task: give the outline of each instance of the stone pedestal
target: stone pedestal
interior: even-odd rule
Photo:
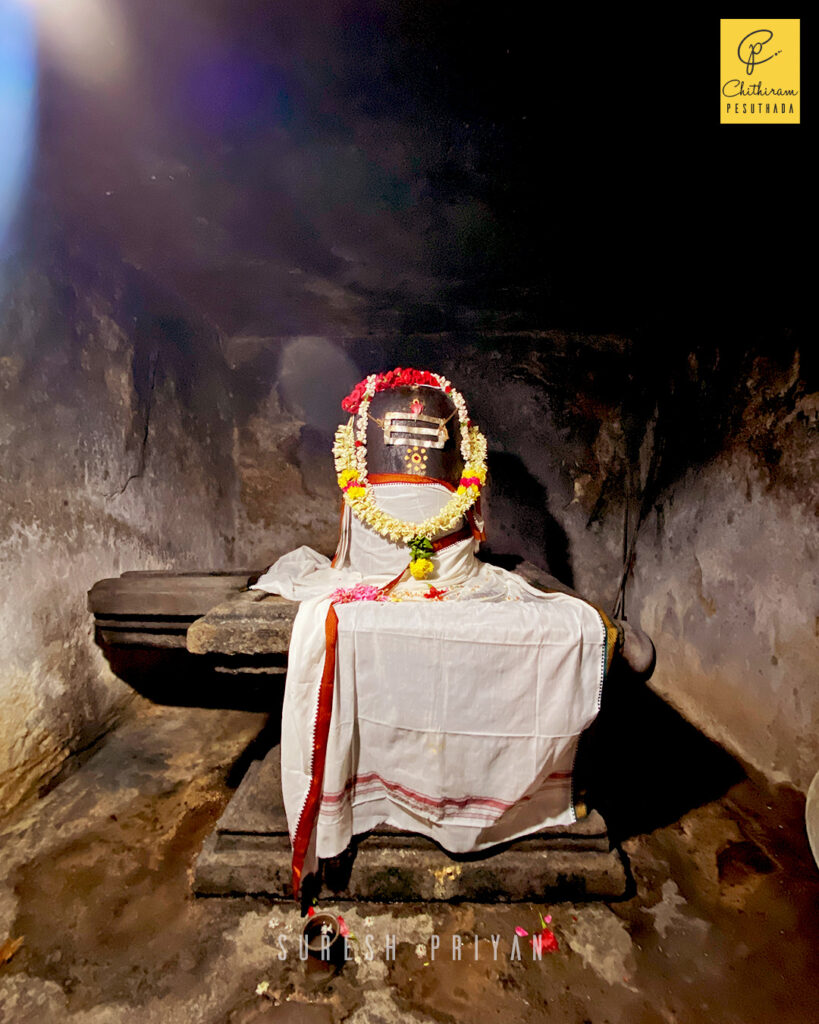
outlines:
[[[118,579],[101,581],[89,593],[89,609],[95,613],[97,637],[115,672],[150,699],[163,703],[252,708],[280,715],[288,646],[297,604],[247,587],[248,573],[127,573]],[[316,896],[377,901],[469,900],[487,902],[550,899],[617,898],[626,892],[626,872],[618,851],[612,848],[603,819],[595,811],[571,827],[543,832],[481,854],[454,857],[428,839],[384,828],[356,840],[354,849],[324,867]],[[290,878],[291,849],[281,795],[278,745],[261,760],[254,760],[196,862],[194,888],[201,895],[263,894],[282,899],[292,897]],[[529,562],[515,569],[533,585],[551,590],[572,591]]]
[[[246,589],[251,570],[231,572],[127,572],[116,578],[98,581],[88,593],[88,608],[94,615],[96,640],[108,660],[114,673],[144,697],[161,704],[274,712],[280,706],[285,678],[289,637],[298,604]]]
[[[451,856],[430,840],[384,827],[358,840],[348,854],[323,865],[322,875],[310,891],[319,898],[381,902],[447,900],[494,902],[621,897],[626,892],[627,878],[621,856],[611,845],[603,818],[593,810],[587,817],[563,829],[545,831],[481,854]],[[227,896],[251,893],[282,899],[291,898],[291,849],[281,796],[279,746],[274,746],[263,760],[254,761],[199,855],[195,868],[194,889],[198,894]]]

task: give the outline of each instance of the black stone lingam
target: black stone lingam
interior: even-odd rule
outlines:
[[[460,450],[461,430],[457,410],[447,394],[437,389],[423,386],[404,386],[376,393],[369,406],[367,436],[368,474],[397,474],[428,477],[445,480],[457,486],[462,474],[463,462]],[[442,447],[424,446],[423,441],[437,442],[438,430],[445,430],[447,435]],[[388,433],[394,443],[386,443],[385,428],[391,428]],[[390,419],[390,414],[398,414],[399,418]]]

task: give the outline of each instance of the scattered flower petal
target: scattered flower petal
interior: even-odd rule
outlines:
[[[520,926],[516,926],[515,931],[516,935],[523,937],[529,935],[528,931]]]
[[[314,916],[315,912],[315,908],[312,906],[310,906],[307,911],[307,915],[309,919],[310,918]]]
[[[255,994],[260,996],[265,994],[269,991],[270,984],[268,980],[264,980],[257,985],[255,990]]]
[[[350,934],[349,929],[341,915],[338,915],[339,929],[341,936],[349,936]]]
[[[533,949],[539,948],[541,952],[555,952],[559,950],[558,942],[553,932],[547,928],[543,928],[540,934],[532,937],[529,942]]]
[[[331,595],[331,600],[335,603],[348,603],[360,601],[383,601],[387,599],[386,595],[382,593],[381,589],[373,585],[367,585],[360,583],[350,588],[337,588]]]

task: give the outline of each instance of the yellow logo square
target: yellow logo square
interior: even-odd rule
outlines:
[[[800,124],[800,19],[720,19],[720,124]]]

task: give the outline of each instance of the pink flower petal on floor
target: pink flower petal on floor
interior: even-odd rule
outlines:
[[[341,915],[338,915],[337,919],[339,923],[339,931],[342,936],[349,936],[349,929]]]
[[[518,925],[515,929],[515,934],[522,937],[528,935],[528,931]]]
[[[307,911],[307,914],[308,918],[314,916],[315,912],[314,906],[310,906]]]
[[[552,915],[546,915],[545,920],[546,924],[550,924],[552,921]]]

